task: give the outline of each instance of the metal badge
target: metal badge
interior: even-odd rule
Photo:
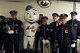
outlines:
[[[66,27],[65,32],[66,33],[68,33],[68,29]]]

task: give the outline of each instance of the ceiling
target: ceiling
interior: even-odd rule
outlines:
[[[9,1],[29,1],[27,0],[6,0]]]
[[[1,1],[6,1],[17,2],[24,2],[35,1],[33,0],[0,0]],[[80,2],[80,0],[51,0],[54,1],[67,1],[74,2],[72,1]],[[36,0],[36,1],[37,1],[38,0]]]
[[[80,2],[80,0],[61,0],[64,1],[73,1]]]

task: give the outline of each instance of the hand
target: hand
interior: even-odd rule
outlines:
[[[14,32],[14,30],[8,30],[7,34],[8,33],[9,34],[13,34]]]
[[[42,43],[45,44],[45,40],[43,38]]]
[[[80,39],[77,39],[78,44],[80,41]]]
[[[74,48],[75,47],[75,43],[71,44],[71,47]]]
[[[49,43],[49,40],[46,40],[46,43]]]
[[[46,40],[44,39],[42,40],[43,44],[48,43],[49,43],[49,40]]]

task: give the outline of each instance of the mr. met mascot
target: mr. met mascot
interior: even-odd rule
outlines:
[[[24,49],[31,48],[29,49],[34,49],[34,46],[35,34],[39,26],[40,25],[36,22],[39,18],[39,15],[37,11],[36,12],[36,8],[35,10],[31,5],[28,5],[25,10],[24,21],[25,19],[24,28]]]

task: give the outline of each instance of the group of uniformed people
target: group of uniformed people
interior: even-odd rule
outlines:
[[[50,43],[49,45],[51,50],[50,50],[51,52],[49,53],[78,53],[77,50],[77,41],[79,41],[80,39],[80,20],[79,22],[76,18],[77,12],[73,11],[69,14],[71,14],[71,20],[67,21],[67,19],[68,15],[64,13],[65,14],[61,14],[60,17],[57,13],[53,13],[52,15],[53,19],[53,22],[49,24],[47,24],[48,17],[46,16],[42,16],[44,15],[40,14],[41,18],[40,16],[40,20],[37,21],[40,25],[36,33],[35,38],[35,53],[38,53],[40,49],[40,52],[43,52],[44,50],[44,48],[42,44],[39,44],[40,40],[45,39],[47,43],[49,39]],[[17,11],[13,10],[8,13],[10,13],[12,18],[8,21],[7,22],[3,21],[5,20],[5,17],[4,16],[0,16],[0,50],[4,49],[5,51],[5,53],[13,53],[13,51],[16,53],[20,53],[20,44],[21,38],[23,34],[21,34],[23,31],[22,22],[19,20],[18,20],[16,16],[17,16]],[[58,19],[59,16],[59,21]],[[41,50],[40,48],[41,46]],[[44,40],[43,41],[44,43]]]
[[[73,11],[69,14],[71,14],[71,20],[66,21],[68,20],[67,19],[68,15],[65,13],[61,14],[60,16],[56,13],[54,13],[52,14],[53,20],[52,24],[51,22],[49,26],[49,24],[47,24],[48,17],[44,16],[43,16],[41,21],[42,21],[41,27],[40,25],[38,29],[36,33],[36,34],[35,38],[36,36],[36,42],[38,46],[38,43],[37,43],[42,36],[45,40],[46,39],[50,40],[51,47],[52,51],[52,53],[78,53],[77,48],[77,42],[79,42],[80,40],[80,20],[79,22],[76,18],[77,14],[77,12]],[[59,21],[58,19],[59,16]],[[48,39],[49,38],[51,39]],[[38,50],[38,47],[37,48]]]

